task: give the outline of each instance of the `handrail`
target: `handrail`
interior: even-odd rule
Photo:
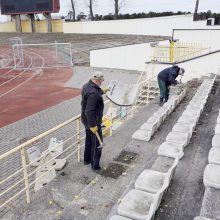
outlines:
[[[31,144],[37,141],[37,140],[42,138],[54,132],[55,131],[56,131],[70,123],[78,119],[80,119],[80,114],[76,116],[57,126],[37,136],[20,145],[5,153],[1,155],[0,156],[0,160],[1,160],[10,155],[14,153]],[[111,101],[107,100],[103,103],[106,104]]]

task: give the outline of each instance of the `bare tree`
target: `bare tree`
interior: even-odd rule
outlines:
[[[75,21],[76,19],[75,5],[75,4],[74,0],[71,0],[71,2],[73,14],[72,14],[73,16],[72,20]]]
[[[115,11],[114,15],[115,19],[118,19],[119,12],[122,6],[124,5],[125,1],[126,0],[114,0]]]
[[[93,9],[93,4],[94,0],[89,0],[89,6],[90,16],[91,20],[94,20]]]
[[[196,0],[196,4],[193,18],[193,21],[196,21],[198,17],[197,14],[198,16],[197,12],[198,14],[198,10],[199,0]]]

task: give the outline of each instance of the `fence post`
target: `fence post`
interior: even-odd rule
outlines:
[[[77,119],[77,139],[78,153],[78,162],[80,162],[80,147],[81,149],[80,144],[80,119],[81,118]]]
[[[28,178],[27,167],[26,161],[25,150],[23,147],[21,150],[21,155],[23,170],[25,184],[26,194],[26,198],[28,205],[30,202],[30,191]]]

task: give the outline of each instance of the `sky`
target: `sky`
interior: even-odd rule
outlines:
[[[120,10],[120,13],[132,13],[147,12],[151,11],[158,12],[171,11],[175,12],[179,11],[194,12],[196,0],[118,0],[123,3]],[[106,15],[110,13],[114,14],[114,0],[94,0],[94,4],[93,9],[94,14],[99,14]],[[198,11],[201,12],[210,10],[213,12],[220,13],[220,0],[200,0],[199,7]],[[78,15],[81,11],[85,14],[89,14],[88,5],[89,0],[74,0],[75,4],[76,12]],[[66,15],[71,9],[71,0],[60,0],[61,9],[59,15]],[[5,17],[0,15],[0,20],[3,21],[5,20]]]

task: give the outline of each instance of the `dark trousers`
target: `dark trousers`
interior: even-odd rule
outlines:
[[[158,83],[160,92],[160,102],[167,102],[169,98],[169,85],[162,80],[160,79],[158,79]]]
[[[98,140],[96,136],[90,129],[86,129],[85,149],[84,152],[84,161],[87,163],[91,163],[92,170],[93,169],[99,169],[100,165],[99,164],[101,156],[102,150],[101,148],[98,148],[100,145]],[[98,128],[98,133],[101,139],[102,140],[103,140],[102,135],[101,125],[99,125]]]

